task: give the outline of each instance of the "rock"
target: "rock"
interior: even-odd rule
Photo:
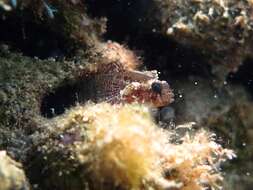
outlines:
[[[0,184],[1,190],[14,190],[12,189],[19,190],[29,190],[30,188],[29,184],[26,177],[21,165],[21,164],[15,161],[8,156],[7,157],[6,151],[0,151]]]
[[[199,77],[190,77],[190,78],[178,80],[175,84],[174,88],[177,89],[175,93],[176,95],[174,107],[176,112],[176,118],[175,120],[177,124],[186,122],[187,121],[192,121],[196,122],[198,126],[203,126],[208,129],[213,131],[217,134],[219,141],[227,147],[231,147],[237,154],[235,161],[225,165],[225,170],[226,174],[224,184],[225,189],[237,189],[238,186],[233,186],[233,184],[240,183],[240,188],[245,189],[251,184],[253,183],[252,179],[248,175],[253,174],[253,168],[251,165],[253,153],[252,148],[253,144],[252,137],[253,118],[251,94],[242,86],[233,84],[229,82],[221,89],[216,89],[209,80]]]
[[[149,32],[153,29],[162,35],[172,39],[185,46],[194,48],[202,54],[205,55],[207,60],[212,66],[214,73],[224,79],[228,72],[235,72],[245,59],[252,56],[252,25],[253,21],[252,16],[252,10],[253,6],[252,1],[245,1],[229,0],[223,1],[209,0],[184,0],[180,1],[170,0],[152,0],[149,7],[146,7],[147,12],[146,19],[149,23],[145,22],[144,27],[149,27]]]
[[[174,108],[170,107],[165,107],[161,109],[160,112],[160,116],[159,120],[163,122],[169,123],[175,120],[175,112]]]
[[[38,189],[55,189],[70,190],[87,188],[90,189],[151,189],[175,189],[182,190],[186,188],[190,189],[194,188],[199,189],[209,186],[216,186],[220,181],[220,174],[216,168],[218,163],[224,159],[233,158],[233,153],[229,150],[224,149],[218,144],[213,141],[212,135],[202,130],[191,134],[187,133],[184,137],[180,138],[180,143],[171,143],[171,134],[175,131],[167,131],[156,126],[150,115],[148,107],[141,105],[134,104],[118,105],[112,105],[104,103],[98,104],[88,104],[84,106],[77,106],[67,111],[64,115],[56,117],[43,124],[45,129],[43,133],[38,134],[34,134],[33,144],[28,161],[30,163],[29,176],[32,184],[38,184]],[[207,159],[213,161],[206,163]]]
[[[77,74],[74,70],[73,64],[66,62],[61,63],[50,60],[42,61],[38,59],[34,59],[23,56],[20,54],[11,53],[7,50],[0,51],[0,84],[1,88],[0,119],[0,128],[1,134],[0,147],[3,149],[13,150],[7,153],[10,154],[15,158],[19,160],[25,155],[25,150],[28,146],[29,142],[29,135],[38,129],[38,125],[39,121],[45,119],[43,116],[43,99],[48,93],[52,93],[54,89],[64,84],[63,81],[69,79],[70,82]]]

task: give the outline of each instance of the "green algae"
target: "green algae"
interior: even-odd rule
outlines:
[[[20,136],[20,143],[28,140],[28,135],[39,129],[39,122],[45,119],[41,114],[41,106],[43,97],[50,93],[52,93],[58,88],[74,81],[78,75],[78,69],[80,65],[65,61],[61,62],[57,62],[54,60],[40,60],[36,58],[30,58],[17,53],[10,53],[8,50],[0,51],[0,86],[1,102],[0,104],[1,108],[0,115],[0,126],[2,139],[7,139],[9,141],[1,140],[1,148],[6,148],[7,144],[12,145],[11,140],[15,141],[15,136]]]

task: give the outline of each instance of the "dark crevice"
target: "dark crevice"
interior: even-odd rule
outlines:
[[[32,57],[37,57],[41,59],[45,59],[51,57],[57,58],[62,57],[67,53],[68,43],[64,37],[60,35],[60,34],[49,29],[46,24],[41,23],[35,19],[28,19],[34,16],[30,11],[22,10],[24,11],[15,11],[10,13],[6,16],[0,12],[0,18],[1,16],[0,23],[1,28],[0,35],[0,42],[9,45],[13,50],[22,52],[22,54]]]
[[[134,36],[138,36],[140,32],[143,33],[143,30],[139,27],[145,19],[145,14],[147,10],[151,7],[152,0],[109,0],[105,1],[95,0],[87,0],[86,3],[88,12],[90,16],[95,17],[108,17],[107,27],[107,31],[104,37],[110,40],[119,41],[125,40]]]
[[[202,55],[201,55],[195,50],[189,47],[184,47],[173,41],[161,36],[157,34],[152,34],[146,35],[143,39],[141,38],[136,41],[134,46],[144,50],[144,55],[143,53],[145,65],[150,69],[158,69],[161,73],[161,78],[165,78],[169,76],[172,78],[177,78],[184,77],[190,75],[196,75],[206,77],[211,77],[210,66],[207,64]]]
[[[253,97],[253,64],[253,60],[251,59],[247,59],[239,68],[239,70],[235,73],[230,73],[228,77],[227,78],[228,82],[230,82],[236,84],[243,84],[245,87],[250,93]]]
[[[200,51],[195,50],[191,47],[184,47],[173,41],[163,36],[155,30],[156,27],[150,29],[150,24],[155,24],[148,22],[149,28],[147,28],[145,23],[147,22],[146,13],[151,7],[155,7],[152,4],[152,0],[139,1],[131,0],[117,0],[119,1],[111,0],[107,1],[89,0],[85,2],[87,3],[89,14],[93,17],[102,17],[104,16],[108,18],[107,28],[107,32],[104,37],[109,40],[113,40],[123,44],[127,44],[129,48],[140,52],[144,62],[148,69],[155,69],[161,72],[161,77],[164,79],[172,78],[176,78],[179,76],[195,75],[207,77],[212,77],[210,66],[205,62],[207,62],[201,54]]]
[[[116,41],[120,43],[126,44],[133,50],[140,50],[144,62],[148,69],[155,69],[161,72],[160,78],[167,80],[173,84],[173,82],[192,75],[207,78],[211,81],[216,77],[211,73],[212,67],[207,63],[208,59],[207,55],[203,56],[198,50],[191,47],[183,46],[174,41],[163,36],[156,30],[156,26],[152,26],[155,28],[149,28],[156,23],[148,23],[149,27],[148,29],[145,24],[149,18],[145,18],[147,10],[154,6],[151,0],[142,0],[138,1],[132,0],[110,0],[108,1],[88,0],[87,3],[89,14],[94,17],[102,17],[104,16],[108,18],[107,31],[105,38]],[[237,73],[231,73],[227,78],[227,82],[242,84],[253,94],[253,76],[252,72],[253,67],[252,60],[246,60]]]
[[[95,98],[95,95],[91,93],[95,93],[95,89],[94,85],[91,89],[91,83],[90,85],[91,80],[87,78],[84,79],[75,81],[76,82],[64,82],[64,85],[58,87],[51,92],[47,94],[42,98],[40,112],[41,110],[41,115],[47,118],[52,118],[59,115],[63,114],[65,111],[78,103],[85,103],[86,101],[91,99],[91,100],[95,101],[94,96]]]
[[[77,103],[77,97],[75,94],[77,93],[78,89],[78,87],[74,85],[75,86],[70,85],[66,85],[57,89],[56,90],[55,92],[47,94],[42,100],[41,107],[41,112],[42,116],[49,118],[59,115],[65,112],[65,109],[69,108],[75,104],[76,101]]]

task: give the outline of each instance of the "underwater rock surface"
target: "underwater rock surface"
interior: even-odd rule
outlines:
[[[219,173],[213,176],[212,151],[219,155],[222,151],[220,144],[235,150],[237,158],[220,166],[224,175],[224,190],[250,189],[253,183],[252,150],[253,139],[252,130],[253,122],[251,73],[252,45],[252,1],[218,0],[179,0],[141,0],[105,1],[89,0],[85,1],[79,0],[40,0],[36,2],[29,0],[18,0],[10,1],[0,0],[0,49],[0,148],[4,150],[14,159],[22,163],[33,188],[50,189],[106,189],[110,188],[127,189],[131,187],[138,189],[202,189],[206,187],[219,187],[221,179]],[[142,100],[138,103],[150,103],[155,106],[155,118],[151,117],[144,106],[137,107],[128,105],[122,109],[124,115],[118,116],[120,108],[114,108],[107,104],[86,104],[88,100],[99,102],[110,98],[116,94],[121,98],[122,92],[130,96],[124,100]],[[195,133],[195,128],[209,130],[218,136],[214,139],[206,132]],[[118,86],[127,79],[132,84],[124,91]],[[127,72],[115,74],[114,66],[119,64]],[[156,148],[149,148],[156,143],[171,150],[162,149],[154,153]],[[125,127],[114,127],[115,115],[122,119],[116,125]],[[233,74],[237,80],[231,80],[229,72],[236,72],[239,68],[239,74]],[[178,125],[187,122],[195,122],[197,126],[185,125]],[[178,132],[183,129],[189,133],[189,137]],[[169,141],[169,145],[162,142],[164,134]],[[247,68],[240,66],[248,58]],[[218,87],[214,85],[217,81],[223,83]],[[160,165],[163,159],[167,169]],[[193,152],[200,147],[204,149],[199,152]],[[99,109],[103,116],[97,117]],[[186,154],[190,160],[184,160]],[[183,162],[175,164],[178,159]],[[171,136],[166,133],[177,133]],[[113,165],[118,170],[112,170]],[[136,121],[130,120],[137,117]],[[135,126],[134,131],[130,126]],[[39,174],[34,176],[39,169]]]
[[[141,43],[145,44],[149,37],[156,36],[157,39],[162,38],[164,42],[153,42],[158,49],[162,43],[166,43],[170,44],[175,42],[194,51],[205,59],[205,62],[209,63],[212,67],[212,73],[221,80],[225,80],[229,72],[236,72],[238,69],[248,57],[252,58],[251,52],[252,50],[252,0],[241,1],[233,0],[166,0],[156,0],[118,1],[120,2],[110,1],[107,3],[95,0],[87,0],[87,7],[90,8],[91,15],[108,17],[108,37],[118,40],[128,41],[138,47]],[[171,54],[171,49],[167,49],[167,54]]]
[[[46,130],[42,133],[34,134],[34,145],[28,159],[29,164],[28,172],[32,183],[38,184],[40,189],[82,189],[86,188],[91,189],[181,189],[202,189],[207,186],[217,188],[222,180],[221,174],[215,169],[219,163],[234,156],[230,150],[223,149],[220,145],[215,143],[212,135],[204,131],[200,131],[193,134],[186,134],[176,143],[170,142],[174,131],[166,131],[156,126],[151,117],[149,110],[146,106],[134,105],[113,105],[103,103],[101,104],[93,104],[82,106],[78,106],[68,111],[63,115],[44,123]],[[209,159],[209,165],[205,162]]]
[[[2,190],[14,190],[12,189],[19,190],[29,190],[30,188],[29,184],[22,168],[21,164],[16,162],[9,157],[6,153],[5,151],[0,151],[0,186]]]
[[[178,97],[173,107],[175,111],[176,115],[175,119],[177,123],[183,123],[190,120],[196,122],[197,128],[202,125],[205,128],[216,132],[217,136],[221,138],[217,141],[220,143],[235,150],[237,157],[230,165],[225,164],[226,172],[226,177],[224,189],[247,189],[248,185],[252,183],[252,177],[248,174],[253,171],[252,164],[252,147],[253,143],[252,138],[252,129],[253,125],[252,118],[253,114],[252,109],[252,98],[250,93],[242,85],[234,84],[230,82],[225,85],[223,89],[218,89],[213,86],[212,82],[204,78],[192,76],[188,78],[183,78],[175,83],[174,89],[177,89],[176,96]],[[238,182],[241,185],[237,185]]]
[[[208,61],[213,67],[213,72],[220,76],[224,75],[232,71],[237,71],[238,67],[242,64],[246,57],[251,57],[252,47],[252,26],[253,22],[252,15],[252,10],[253,6],[252,1],[223,0],[219,1],[215,0],[184,0],[180,1],[174,0],[167,0],[163,1],[159,0],[153,0],[152,6],[150,9],[150,14],[146,17],[151,20],[151,27],[154,22],[154,29],[162,34],[171,38],[181,44],[195,48],[202,54],[206,55]]]

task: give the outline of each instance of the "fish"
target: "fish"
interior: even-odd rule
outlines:
[[[100,50],[101,58],[96,63],[91,65],[90,70],[84,70],[83,75],[89,78],[90,83],[90,87],[93,91],[91,100],[98,102],[108,102],[113,104],[126,103],[136,103],[147,104],[153,107],[162,107],[168,105],[174,101],[174,96],[173,91],[170,86],[166,81],[161,81],[158,76],[158,72],[154,70],[152,71],[141,71],[137,69],[138,64],[132,53],[124,47],[115,42],[110,42],[107,44]]]

